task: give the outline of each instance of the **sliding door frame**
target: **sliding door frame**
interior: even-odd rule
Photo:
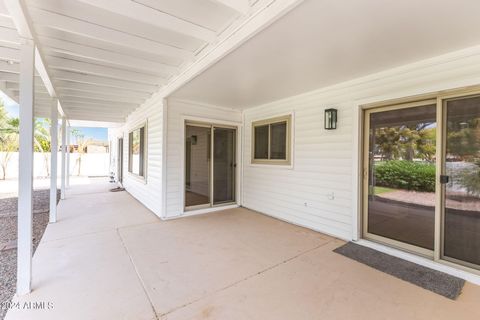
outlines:
[[[186,146],[185,144],[186,140],[186,136],[187,126],[197,127],[202,128],[209,128],[211,133],[211,125],[206,124],[187,121],[184,125],[183,150],[183,164],[182,171],[184,177],[182,191],[183,189],[183,205],[184,211],[190,211],[208,208],[212,207],[211,206],[211,192],[210,194],[211,186],[211,164],[212,160],[211,157],[212,155],[210,151],[210,160],[208,166],[208,174],[207,172],[208,179],[209,203],[202,204],[189,206],[188,207],[185,205],[186,181]]]
[[[473,86],[441,91],[411,97],[389,100],[389,101],[369,103],[361,105],[362,115],[361,123],[362,127],[362,136],[360,140],[363,145],[359,149],[362,174],[359,183],[361,189],[360,196],[360,207],[362,212],[359,216],[361,228],[360,231],[361,238],[379,243],[388,246],[428,258],[441,264],[465,271],[473,274],[480,275],[480,266],[476,265],[449,257],[444,256],[445,201],[445,185],[440,183],[440,175],[445,174],[445,167],[446,161],[445,157],[446,145],[446,100],[448,99],[480,95],[480,86]],[[434,238],[434,249],[433,251],[418,247],[395,240],[386,238],[368,233],[368,202],[369,146],[369,131],[370,127],[369,116],[371,113],[412,107],[424,105],[429,101],[436,104],[436,174]]]
[[[233,205],[240,205],[241,201],[240,196],[241,176],[240,171],[242,158],[241,155],[241,123],[232,122],[230,121],[212,120],[203,118],[189,117],[182,117],[181,121],[182,125],[182,152],[181,187],[182,215],[194,213],[195,211],[202,210],[214,209],[222,207],[227,207]],[[186,179],[185,160],[186,154],[185,149],[186,127],[189,126],[193,126],[210,128],[210,156],[209,171],[208,175],[209,179],[209,203],[205,204],[187,207],[185,203],[185,183]],[[225,202],[217,204],[214,204],[214,188],[213,184],[214,174],[213,170],[214,162],[214,128],[220,128],[233,129],[235,133],[234,145],[235,169],[233,186],[234,192],[234,200],[230,202]]]
[[[440,228],[438,243],[439,241],[438,260],[447,265],[453,266],[476,274],[480,274],[480,265],[478,265],[451,257],[445,256],[444,250],[445,246],[445,235],[446,201],[446,184],[441,184],[441,196],[438,205],[440,209],[439,220]],[[440,159],[439,163],[440,169],[442,175],[446,174],[446,154],[447,132],[447,101],[451,99],[462,98],[467,98],[476,96],[480,96],[480,89],[476,88],[477,89],[466,89],[458,90],[454,92],[442,95],[438,97],[438,104],[442,111],[442,134],[441,153],[438,159]],[[439,177],[436,182],[439,183]]]
[[[362,218],[363,222],[362,227],[362,237],[366,239],[381,243],[423,256],[433,258],[434,254],[434,251],[385,237],[373,234],[368,232],[368,206],[369,188],[370,160],[369,154],[370,148],[370,118],[369,116],[374,113],[412,108],[434,104],[438,103],[436,99],[427,99],[418,101],[401,103],[366,109],[364,111],[363,155],[363,178],[362,201]],[[435,208],[435,218],[437,214],[437,208]],[[438,190],[436,190],[436,198],[437,196]],[[438,113],[438,105],[437,107],[437,115]]]
[[[210,143],[211,147],[210,152],[211,162],[210,171],[211,171],[210,178],[211,183],[210,194],[210,199],[211,207],[220,207],[228,205],[235,204],[236,202],[236,181],[238,176],[237,163],[238,160],[236,147],[237,145],[237,128],[233,126],[221,125],[212,124],[211,133],[211,141]],[[214,191],[215,186],[214,177],[215,179],[214,172],[215,167],[214,150],[214,146],[215,130],[216,128],[225,129],[229,129],[234,130],[233,152],[234,162],[233,166],[234,170],[233,179],[233,186],[232,184],[234,200],[230,201],[226,201],[219,203],[215,204]]]

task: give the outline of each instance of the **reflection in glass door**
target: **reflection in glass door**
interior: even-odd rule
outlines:
[[[444,154],[444,186],[443,257],[448,260],[476,268],[480,265],[480,96],[472,96],[445,100],[444,104],[446,148]]]
[[[211,130],[210,126],[187,125],[185,131],[185,189],[185,207],[194,207],[209,206],[210,202],[210,138]]]
[[[236,133],[235,129],[214,127],[213,144],[213,182],[213,205],[218,204],[232,202],[235,200],[235,133]]]
[[[436,260],[456,264],[475,269],[480,269],[480,95],[459,91],[459,93],[439,96],[431,100],[365,110],[363,202],[363,234],[365,238],[431,257]]]
[[[436,136],[436,102],[433,100],[420,103],[376,109],[366,111],[366,137],[365,144],[364,217],[364,237],[430,256],[434,250],[435,218],[435,168]]]

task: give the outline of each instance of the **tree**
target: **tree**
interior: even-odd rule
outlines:
[[[432,162],[436,152],[436,128],[430,128],[419,131],[419,138],[416,144],[417,152],[417,156],[423,160],[430,162]]]
[[[35,151],[42,153],[44,159],[44,163],[46,171],[48,176],[50,175],[49,168],[49,159],[48,155],[51,151],[51,138],[49,128],[51,125],[50,119],[35,119],[34,148]]]
[[[374,142],[378,149],[376,152],[380,153],[382,160],[392,160],[398,158],[400,151],[400,143],[399,145],[400,136],[398,131],[396,128],[392,128],[386,127],[388,128],[380,128],[375,130],[375,140]]]
[[[18,151],[18,135],[15,129],[15,121],[9,118],[7,114],[2,101],[0,99],[0,152],[2,152],[2,155],[0,159],[0,165],[2,169],[2,175],[1,179],[5,181],[7,167],[13,152]]]
[[[3,137],[1,143],[0,147],[0,151],[2,152],[2,155],[0,159],[0,165],[2,169],[2,175],[1,180],[5,180],[6,178],[7,167],[13,152],[16,152],[18,149],[18,135],[14,134],[9,134]]]
[[[451,154],[462,158],[463,159],[471,161],[477,157],[480,149],[480,118],[474,118],[464,121],[465,120],[452,121],[448,122],[447,150],[447,154]]]
[[[72,136],[74,136],[77,146],[78,157],[76,160],[75,166],[77,169],[77,175],[80,176],[81,172],[81,167],[82,159],[83,155],[87,152],[87,148],[89,144],[91,144],[92,140],[90,139],[85,139],[85,138],[81,131],[77,129],[72,129],[70,132]]]
[[[48,154],[51,150],[50,143],[51,140],[49,128],[50,126],[50,120],[48,119],[36,118],[34,124],[34,140],[33,138],[34,146],[34,151],[42,153],[44,160],[45,168],[48,176],[50,175],[49,168],[49,159]],[[18,140],[19,130],[19,126],[20,122],[18,118],[12,118],[8,120],[8,128],[7,130],[11,133],[16,135]]]
[[[374,140],[375,148],[375,153],[381,155],[381,160],[402,160],[413,161],[414,158],[420,158],[426,161],[432,161],[436,149],[435,128],[431,128],[432,123],[418,123],[418,124],[411,126],[404,125],[396,127],[384,127],[375,129],[375,135]]]

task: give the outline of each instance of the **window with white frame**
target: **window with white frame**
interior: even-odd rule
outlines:
[[[145,177],[146,148],[146,125],[144,124],[129,132],[129,164],[128,168],[129,172],[140,177]]]
[[[252,125],[252,163],[257,164],[266,164],[291,165],[291,145],[290,141],[291,133],[291,115],[279,117],[253,122]]]

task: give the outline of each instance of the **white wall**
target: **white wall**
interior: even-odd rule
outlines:
[[[127,117],[125,125],[121,128],[109,130],[109,135],[112,142],[112,163],[116,169],[117,138],[123,136],[124,140],[123,153],[123,185],[129,193],[160,217],[162,214],[162,163],[163,120],[163,101],[160,99],[151,99]],[[146,150],[147,164],[145,168],[146,175],[145,179],[140,178],[128,172],[128,158],[129,132],[145,122],[147,123],[146,138],[147,146]]]
[[[81,155],[80,176],[106,176],[110,174],[109,163],[109,153],[89,153]],[[45,177],[49,176],[50,168],[50,153],[44,153],[34,152],[34,177]],[[18,152],[12,152],[7,168],[7,172],[6,179],[18,178]],[[78,175],[78,165],[77,160],[80,154],[76,153],[70,153],[70,163],[69,170],[70,174],[75,176]],[[58,159],[58,166],[60,169],[61,159],[61,152],[57,153]],[[0,152],[0,158],[3,161],[5,154],[4,152]],[[4,176],[2,170],[0,167],[0,176]]]
[[[345,239],[356,239],[358,235],[359,161],[360,105],[368,103],[410,96],[442,90],[480,84],[480,51],[465,50],[379,73],[256,107],[248,108],[242,111],[171,99],[167,102],[167,108],[163,108],[163,100],[153,99],[130,115],[125,126],[116,133],[124,136],[124,185],[131,194],[162,218],[177,217],[183,215],[184,173],[184,123],[186,119],[213,123],[229,121],[243,125],[242,150],[243,164],[239,171],[241,175],[242,206],[300,225]],[[291,167],[250,165],[251,127],[252,121],[288,114],[293,113],[293,163]],[[140,180],[128,174],[128,131],[146,120],[148,121],[147,136],[147,181]],[[329,132],[323,129],[324,108],[338,108],[338,129]],[[167,144],[162,144],[165,134]]]
[[[166,206],[165,219],[182,215],[184,206],[183,201],[184,185],[183,187],[184,163],[184,158],[183,160],[185,142],[183,141],[184,137],[184,127],[185,119],[193,119],[206,122],[217,123],[227,121],[241,124],[242,119],[241,112],[236,110],[177,100],[169,100],[167,110],[168,117],[167,122],[167,147]]]
[[[406,66],[297,96],[248,109],[244,113],[245,121],[243,195],[243,206],[268,214],[281,219],[345,239],[357,238],[358,233],[358,174],[359,123],[360,105],[366,103],[404,97],[441,90],[480,84],[480,52],[472,52],[466,50]],[[251,123],[256,120],[269,118],[290,112],[294,113],[294,122],[293,168],[267,167],[250,164],[251,151]],[[338,108],[338,129],[329,131],[323,129],[324,108]],[[334,193],[334,198],[328,196]]]

